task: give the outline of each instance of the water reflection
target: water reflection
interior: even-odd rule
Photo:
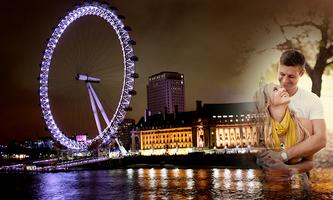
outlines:
[[[40,178],[40,180],[41,184],[39,184],[38,195],[40,197],[43,199],[47,199],[47,198],[49,194],[53,194],[52,198],[57,199],[61,199],[62,195],[65,190],[67,194],[71,196],[75,196],[78,192],[77,188],[79,187],[78,177],[76,173],[67,173],[69,174],[64,173],[60,173],[58,174],[42,174]],[[72,190],[68,190],[69,187]],[[67,183],[68,184],[63,184],[63,183]]]
[[[187,179],[187,188],[185,188],[189,191],[192,191],[194,186],[193,173],[193,169],[186,169],[185,171]]]
[[[127,173],[127,177],[129,181],[131,181],[133,177],[133,171],[135,170],[131,169],[127,169],[126,171]]]
[[[261,170],[253,169],[167,169],[152,169],[132,169],[100,171],[86,171],[59,173],[39,174],[0,174],[1,181],[4,191],[3,195],[8,194],[19,199],[27,199],[28,196],[32,199],[138,199],[166,199],[170,200],[175,199],[273,199],[333,199],[333,169],[316,169],[311,172],[310,179],[306,185],[302,176],[294,176],[290,183],[282,184],[264,182],[264,175]]]
[[[224,188],[229,189],[230,189],[231,179],[231,173],[229,169],[224,169],[223,172],[224,170],[223,174],[224,174],[223,180],[222,180],[224,184]]]

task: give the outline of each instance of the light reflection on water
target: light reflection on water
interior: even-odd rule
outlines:
[[[217,199],[326,199],[333,199],[333,169],[314,169],[311,173],[309,184],[304,186],[304,180],[297,176],[292,180],[291,184],[272,184],[264,181],[264,175],[262,171],[257,169],[167,169],[152,169],[132,169],[97,171],[83,171],[56,173],[34,174],[0,174],[2,194],[21,199],[128,199]]]

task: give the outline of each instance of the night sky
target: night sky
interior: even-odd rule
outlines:
[[[256,0],[250,1],[228,0],[115,0],[110,3],[119,9],[119,14],[126,16],[125,23],[133,29],[129,34],[138,43],[134,48],[139,60],[136,66],[137,72],[140,76],[135,85],[138,95],[133,98],[131,104],[134,110],[126,115],[138,121],[146,108],[146,87],[148,76],[163,71],[175,71],[185,74],[186,111],[195,110],[195,100],[201,100],[205,103],[217,103],[251,101],[253,85],[257,85],[258,66],[247,62],[246,51],[264,46],[268,42],[259,35],[264,31],[269,34],[270,30],[264,29],[273,15],[282,16],[294,11],[316,7],[312,1],[272,1]],[[52,27],[57,25],[59,18],[65,15],[67,9],[72,9],[78,1],[62,0],[33,0],[27,1],[2,2],[0,17],[2,27],[0,32],[1,40],[1,77],[2,93],[1,98],[0,143],[6,143],[11,139],[19,140],[50,135],[44,128],[44,123],[41,118],[41,112],[38,106],[38,82],[39,66],[46,43],[52,32]],[[102,19],[86,17],[78,20],[66,30],[55,53],[50,74],[51,103],[58,125],[69,130],[81,123],[90,126],[84,121],[92,119],[85,86],[73,80],[73,74],[80,72],[92,73],[109,83],[111,90],[95,86],[104,102],[118,95],[120,82],[116,78],[121,76],[121,61],[120,48],[112,28],[107,26]],[[109,111],[114,107],[110,105],[105,109]],[[88,131],[89,127],[76,131]],[[79,93],[71,91],[74,86]],[[329,5],[324,1],[320,1],[322,5]],[[270,62],[277,61],[275,56]],[[285,7],[283,2],[289,2]],[[89,113],[86,118],[82,116]]]

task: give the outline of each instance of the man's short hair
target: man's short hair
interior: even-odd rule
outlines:
[[[290,66],[298,66],[303,68],[305,64],[305,59],[304,55],[300,52],[296,50],[292,49],[291,49],[283,52],[280,58],[280,63],[281,65]]]

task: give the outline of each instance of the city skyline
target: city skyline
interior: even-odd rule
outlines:
[[[267,19],[274,14],[284,15],[289,12],[280,7],[278,2],[257,0],[256,2],[247,3],[240,1],[178,1],[174,0],[159,2],[153,0],[135,1],[126,0],[124,1],[116,0],[109,2],[119,9],[119,13],[126,17],[125,24],[132,27],[131,36],[138,44],[133,48],[139,59],[136,66],[139,77],[136,81],[135,90],[139,93],[132,98],[131,106],[134,110],[125,116],[137,120],[142,116],[147,106],[146,96],[146,87],[149,76],[164,71],[175,71],[184,74],[186,85],[185,94],[186,104],[185,111],[195,110],[195,100],[201,100],[205,103],[221,103],[250,101],[258,80],[259,69],[265,65],[275,63],[279,52],[275,51],[263,60],[254,56],[251,62],[244,62],[244,49],[250,47],[254,48],[264,46],[268,42],[259,37]],[[37,80],[42,53],[46,45],[46,39],[50,37],[53,28],[58,22],[58,18],[65,15],[67,9],[73,9],[75,3],[81,1],[45,1],[22,2],[9,2],[2,4],[4,12],[1,13],[1,21],[4,27],[1,36],[3,45],[1,52],[2,67],[0,68],[3,75],[1,81],[4,90],[1,100],[1,122],[2,120],[0,143],[4,143],[11,139],[19,140],[41,136],[51,136],[44,128],[44,124],[38,104],[38,84]],[[85,41],[86,45],[78,46],[83,49],[91,46],[91,51],[95,50],[92,44],[96,41]],[[290,9],[296,8],[298,0],[290,4]],[[309,0],[301,8],[313,5]],[[74,59],[78,62],[83,59],[78,56]],[[86,25],[94,27],[93,23]],[[97,50],[96,54],[102,53]],[[65,40],[68,45],[69,40]],[[77,44],[73,40],[73,45]]]

